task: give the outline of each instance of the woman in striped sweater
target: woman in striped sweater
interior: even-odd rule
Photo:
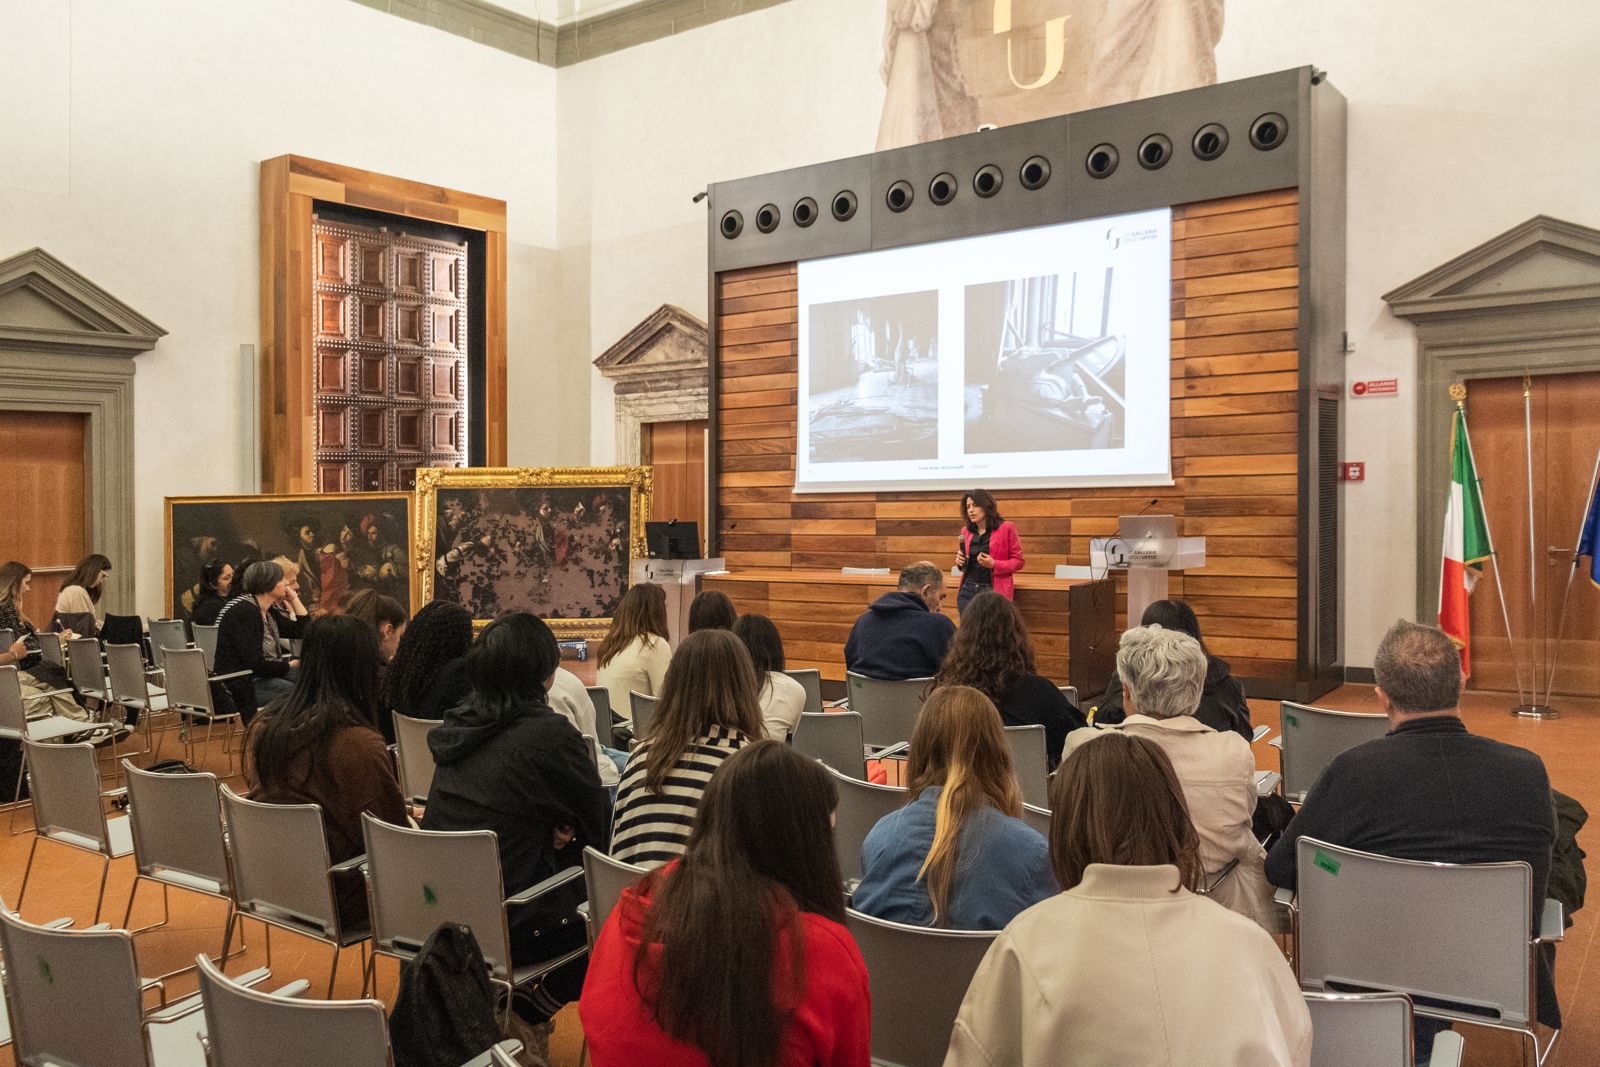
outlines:
[[[754,669],[745,645],[728,630],[712,629],[690,634],[674,654],[663,683],[648,736],[637,741],[624,770],[616,805],[612,850],[616,859],[652,868],[678,858],[685,850],[700,800],[713,773],[733,752],[764,736]]]

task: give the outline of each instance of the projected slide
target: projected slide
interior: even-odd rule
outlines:
[[[1170,343],[1170,211],[1157,211],[806,262],[799,264],[799,414],[796,491],[884,489],[1170,484],[1169,409]]]

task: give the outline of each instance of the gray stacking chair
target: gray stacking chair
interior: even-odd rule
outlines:
[[[860,714],[852,711],[806,712],[801,715],[790,742],[797,751],[808,758],[814,759],[852,778],[863,781],[867,780],[862,721]]]
[[[215,624],[210,625],[192,624],[195,646],[201,650],[207,671],[214,670],[215,658],[218,641],[219,626]]]
[[[1400,993],[1347,994],[1308,992],[1303,993],[1311,1017],[1313,1034],[1311,1067],[1414,1067],[1413,1007],[1410,997]],[[1428,1067],[1459,1067],[1463,1041],[1460,1034],[1445,1030],[1437,1035]]]
[[[1026,823],[1048,839],[1049,838],[1052,813],[1048,808],[1025,802],[1022,818]]]
[[[20,742],[26,740],[44,743],[85,736],[93,736],[104,740],[110,737],[110,727],[51,714],[29,720],[16,666],[12,665],[0,666],[0,739]],[[11,833],[16,835],[16,814],[26,801],[20,797],[25,763],[20,760],[11,809]]]
[[[958,931],[911,926],[871,917],[848,909],[845,924],[860,950],[868,969],[872,1007],[871,1051],[873,1064],[883,1067],[939,1067],[944,1061],[957,1015],[970,982],[998,931]]]
[[[822,712],[823,708],[821,685],[821,673],[818,668],[786,670],[783,672],[800,683],[806,692],[806,701],[803,711],[810,713]]]
[[[1048,765],[1045,729],[1044,725],[1034,724],[1023,726],[1004,726],[1004,733],[1011,752],[1014,771],[1026,803],[1048,808]]]
[[[138,645],[108,645],[104,647],[108,672],[107,696],[111,705],[136,714],[145,736],[145,752],[152,751],[156,744],[153,735],[153,717],[169,710],[167,696],[163,689],[150,684],[143,649]]]
[[[158,669],[164,669],[165,651],[169,648],[185,648],[190,646],[187,624],[183,619],[152,619],[147,620],[148,632],[152,663]]]
[[[402,793],[413,804],[426,804],[435,770],[435,762],[428,744],[428,735],[441,725],[441,720],[418,719],[392,711],[395,733],[397,770]]]
[[[656,696],[630,691],[630,708],[632,719],[632,731],[635,742],[646,739],[658,700]]]
[[[0,628],[0,650],[8,649],[16,642],[16,635],[14,630],[9,628]]]
[[[109,684],[99,639],[92,637],[72,637],[65,642],[69,677],[74,688],[80,697],[104,706],[109,700]]]
[[[928,678],[888,681],[871,678],[847,671],[849,709],[861,715],[866,744],[878,748],[910,740],[923,702],[933,680]]]
[[[331,946],[332,960],[327,986],[331,997],[342,947],[361,945],[364,971],[368,928],[345,929],[337,912],[335,875],[359,869],[363,856],[334,864],[330,862],[320,806],[313,804],[271,805],[246,799],[224,787],[220,789],[224,825],[232,860],[233,909],[225,928],[222,959],[226,960],[235,926],[246,916]],[[270,929],[266,935],[268,962],[270,967]]]
[[[1065,686],[1058,686],[1059,690],[1066,699],[1075,706],[1078,706],[1078,691],[1076,686],[1069,685]]]
[[[219,721],[230,725],[230,734],[243,723],[238,711],[217,711],[214,702],[212,683],[238,677],[248,672],[234,672],[227,675],[214,677],[208,674],[201,650],[197,648],[173,649],[166,650],[165,689],[168,707],[189,721],[189,727],[184,736],[188,763],[194,764],[194,727],[202,723],[206,725],[206,740],[209,741],[211,729]],[[225,751],[237,756],[237,750],[227,745],[225,736]]]
[[[602,743],[611,748],[621,748],[615,733],[617,718],[612,709],[609,690],[602,686],[585,686],[595,710],[596,729],[601,732]]]
[[[19,913],[25,895],[38,846],[43,841],[51,841],[97,855],[103,862],[94,920],[99,923],[111,861],[132,853],[131,827],[126,815],[107,819],[104,810],[105,799],[125,793],[124,788],[103,792],[93,746],[88,743],[44,744],[27,739],[23,743],[35,808],[36,834],[32,842],[17,899]]]
[[[1282,700],[1280,704],[1280,736],[1277,740],[1284,798],[1299,804],[1330,762],[1346,750],[1383,736],[1389,729],[1386,715],[1336,711]]]
[[[587,894],[587,902],[584,910],[590,945],[593,946],[610,913],[618,902],[623,891],[633,885],[647,873],[648,869],[615,859],[587,845],[583,854],[583,868]]]
[[[1539,944],[1564,938],[1562,907],[1554,900],[1543,901],[1539,933],[1529,936],[1529,918],[1533,913],[1531,868],[1523,861],[1462,865],[1394,859],[1302,837],[1297,843],[1297,895],[1293,898],[1298,966],[1302,988],[1313,991],[1337,991],[1337,986],[1407,993],[1416,1001],[1424,997],[1434,1003],[1414,1007],[1416,1015],[1516,1032],[1533,1050],[1535,1063],[1545,1064],[1561,1033],[1555,1030],[1541,1051],[1535,1030],[1535,966]],[[1471,1011],[1437,1006],[1437,1002],[1474,1007]]]
[[[852,892],[863,876],[862,847],[866,836],[881,818],[897,810],[906,803],[907,791],[902,787],[880,785],[855,779],[831,767],[826,767],[834,780],[839,799],[835,815],[834,837],[837,856],[847,889]]]
[[[41,656],[44,662],[64,668],[66,664],[62,641],[57,633],[40,631],[36,635],[40,645]]]

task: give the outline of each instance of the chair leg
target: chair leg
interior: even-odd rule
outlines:
[[[110,858],[102,856],[103,867],[102,876],[100,882],[93,922],[99,924],[104,901],[106,887],[109,875]]]
[[[22,785],[24,780],[25,766],[25,760],[20,760],[14,792],[14,799],[11,805],[10,824],[10,835],[15,836],[22,832],[17,830],[16,826],[18,810],[23,806],[24,802],[20,795]],[[31,806],[31,796],[29,802]]]
[[[130,930],[131,916],[139,887],[144,878],[143,874],[136,874],[131,887],[123,921],[120,929]]]
[[[218,969],[225,973],[228,960],[233,931],[236,922],[240,917],[237,911],[230,902],[221,953],[218,959]]]
[[[376,965],[377,953],[374,951],[365,955],[361,995],[364,999],[371,990],[372,995],[376,996]]]
[[[29,881],[37,847],[41,839],[36,835],[30,846],[29,856],[25,868],[22,882],[14,907],[14,913],[20,917],[23,901]]]
[[[332,1000],[333,996],[334,984],[338,968],[341,951],[339,945],[333,944],[333,956],[329,975],[326,999]]]

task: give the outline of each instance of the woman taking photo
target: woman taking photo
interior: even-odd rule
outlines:
[[[729,759],[712,778],[683,856],[626,890],[606,921],[594,948],[579,1010],[595,1067],[867,1067],[870,1061],[870,995],[865,962],[846,928],[841,873],[833,850],[831,817],[838,798],[826,771],[779,742],[761,740]]]
[[[1044,1067],[1057,1064],[1241,1064],[1307,1067],[1312,1037],[1309,1014],[1294,976],[1275,942],[1254,923],[1195,894],[1201,882],[1200,845],[1171,765],[1159,747],[1140,738],[1114,733],[1071,752],[1052,788],[1051,861],[1062,892],[1021,914],[996,938],[967,989],[944,1067]]]
[[[957,686],[935,689],[919,714],[911,742],[907,805],[877,822],[863,844],[863,878],[851,901],[855,909],[876,917],[908,924],[970,930],[1000,930],[1021,911],[1058,893],[1044,837],[1021,821],[1022,797],[997,713],[988,698],[974,688]]]
[[[57,598],[53,622],[55,629],[74,632],[81,636],[97,636],[105,611],[102,600],[105,575],[113,569],[107,556],[95,553],[82,558],[63,582]]]
[[[218,616],[231,594],[235,573],[232,565],[218,558],[205,564],[201,571],[199,585],[200,592],[191,611],[191,622],[201,625],[215,625]]]
[[[962,514],[965,524],[959,536],[955,567],[963,573],[957,599],[958,614],[963,612],[968,601],[981,592],[991,589],[1008,600],[1014,597],[1014,574],[1025,566],[1016,526],[1001,517],[994,497],[986,490],[974,489],[962,498]]]
[[[258,561],[245,567],[242,579],[242,594],[228,601],[218,616],[218,640],[213,669],[216,674],[247,672],[244,676],[222,683],[247,725],[258,708],[291,691],[296,683],[293,674],[299,660],[283,658],[279,652],[279,633],[273,608],[290,594],[282,568],[276,562]]]
[[[773,622],[764,615],[749,614],[738,617],[731,630],[743,642],[751,657],[758,684],[758,697],[766,737],[785,742],[797,726],[806,704],[806,691],[800,683],[785,673],[785,658],[781,635]]]
[[[669,644],[665,590],[655,583],[642,583],[629,588],[617,606],[610,630],[598,648],[597,683],[608,690],[612,710],[623,717],[631,717],[630,691],[652,696],[660,694],[673,652]]]

